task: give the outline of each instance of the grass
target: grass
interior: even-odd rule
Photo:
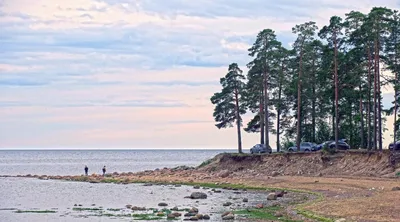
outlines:
[[[272,207],[268,207],[261,209],[257,209],[241,210],[235,211],[235,214],[242,215],[244,215],[251,219],[256,219],[271,220],[275,221],[292,222],[297,222],[296,220],[292,220],[286,216],[280,217],[276,217],[275,214],[279,211],[283,210],[283,208],[278,206],[270,206]]]
[[[50,210],[18,210],[13,212],[17,213],[55,213],[58,211]]]
[[[132,217],[134,217],[134,220],[159,220],[163,219],[163,217],[157,216],[156,216],[153,214],[132,214]]]
[[[213,159],[209,159],[207,160],[202,162],[198,167],[200,168],[208,165],[213,162],[214,159],[212,158]]]
[[[400,177],[400,172],[398,172],[394,175],[397,177]]]

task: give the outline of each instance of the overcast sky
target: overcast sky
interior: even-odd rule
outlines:
[[[264,0],[68,0],[0,0],[0,148],[236,148],[235,129],[219,130],[214,126],[212,115],[213,107],[209,100],[210,96],[219,89],[219,78],[226,74],[229,63],[236,62],[243,68],[251,60],[247,55],[247,50],[260,30],[267,28],[275,30],[280,41],[288,47],[295,37],[291,32],[292,26],[312,20],[321,28],[334,15],[342,16],[353,9],[367,13],[374,6],[385,6],[393,9],[400,8],[400,0],[282,0],[278,1]],[[246,149],[258,142],[258,135],[244,133],[243,144]],[[383,102],[389,104],[392,96],[391,89],[386,89]],[[275,137],[272,136],[271,146],[275,147]],[[390,118],[388,124],[393,122]]]

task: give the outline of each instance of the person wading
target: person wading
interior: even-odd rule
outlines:
[[[88,168],[86,164],[84,169],[85,171],[85,175],[88,176]]]

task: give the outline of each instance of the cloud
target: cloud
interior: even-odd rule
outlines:
[[[144,100],[137,100],[116,102],[110,101],[86,101],[82,102],[78,101],[67,103],[59,103],[51,102],[53,103],[39,102],[35,103],[23,101],[0,101],[0,107],[45,107],[68,108],[91,107],[109,107],[107,106],[116,107],[139,107],[152,108],[156,108],[163,107],[161,108],[172,107],[170,108],[177,107],[187,107],[188,105],[184,103],[177,101],[172,100],[170,101],[165,100],[159,101],[152,101],[142,99]]]
[[[179,85],[194,86],[211,85],[219,85],[219,83],[215,81],[169,81],[159,82],[156,81],[152,82],[142,82],[141,84],[145,85],[156,86],[174,86]]]
[[[341,16],[352,10],[369,11],[376,2],[369,0],[354,1],[334,0],[307,0],[303,1],[283,0],[278,2],[254,0],[244,1],[235,0],[171,1],[141,0],[37,0],[0,1],[0,107],[0,136],[1,146],[18,147],[56,147],[188,147],[236,147],[235,129],[217,130],[213,123],[212,113],[213,109],[208,97],[220,89],[219,78],[226,74],[228,65],[234,61],[246,72],[245,64],[251,61],[246,51],[253,43],[258,32],[266,28],[275,30],[278,38],[286,47],[296,38],[291,32],[292,26],[311,20],[316,21],[320,27],[328,23],[329,17],[335,14]],[[249,147],[259,140],[256,134],[244,134],[244,146]],[[379,5],[399,9],[398,0],[382,0]],[[393,90],[387,89],[388,99]]]

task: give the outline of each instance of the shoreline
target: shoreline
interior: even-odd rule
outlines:
[[[199,167],[188,167],[184,166],[136,172],[119,173],[115,172],[104,176],[99,175],[81,176],[60,176],[30,175],[4,176],[9,177],[27,177],[45,180],[50,179],[94,183],[104,183],[127,184],[133,183],[174,184],[232,189],[251,189],[269,191],[278,191],[285,190],[291,192],[300,192],[316,195],[317,199],[292,206],[288,206],[286,210],[291,211],[306,218],[305,221],[400,221],[400,206],[395,204],[400,198],[400,178],[387,176],[398,172],[398,168],[390,172],[385,158],[381,156],[386,154],[368,153],[340,153],[335,156],[325,156],[319,153],[304,154],[300,153],[294,154],[256,155],[228,154],[224,153],[204,162]],[[336,174],[317,173],[298,172],[291,170],[292,165],[300,166],[306,162],[311,162],[308,166],[320,167],[322,172],[331,172],[336,169]],[[372,173],[367,170],[360,171],[357,167],[354,175],[346,168],[341,168],[342,162],[351,167],[366,161],[362,158],[368,158],[368,162],[358,167],[377,168],[376,172],[384,172],[380,174],[371,174],[377,176],[368,176]],[[282,171],[276,171],[273,164],[281,164]],[[291,160],[284,163],[281,159],[287,159]],[[364,213],[373,211],[373,215]]]

